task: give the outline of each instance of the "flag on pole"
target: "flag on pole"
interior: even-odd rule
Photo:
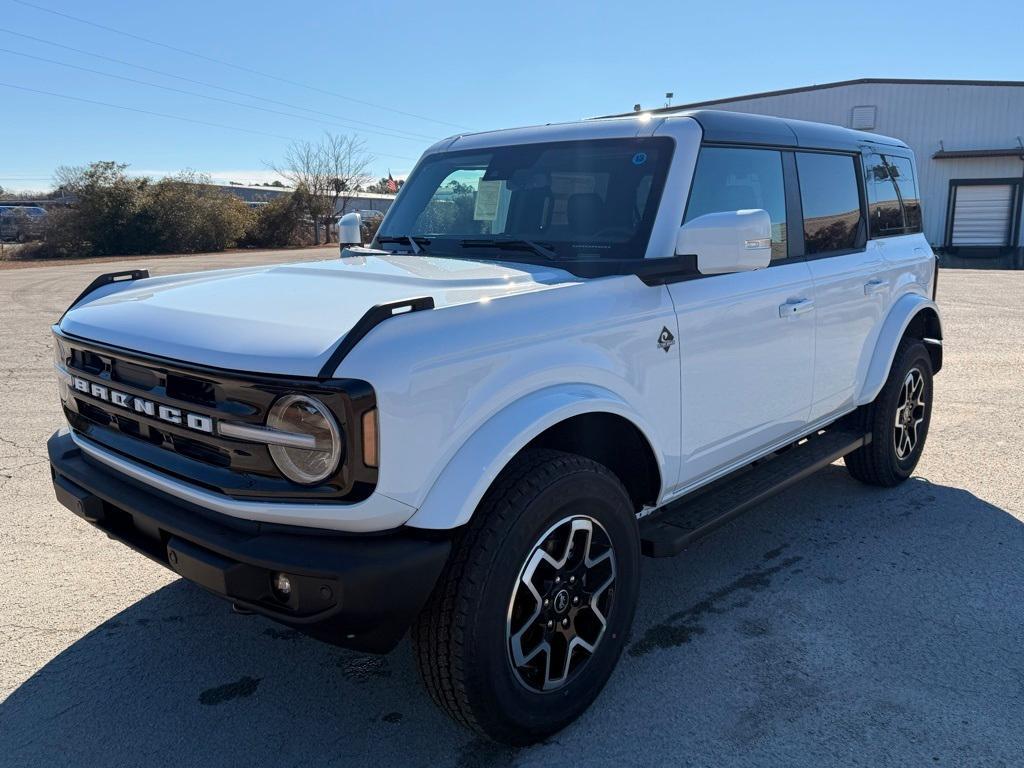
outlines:
[[[386,188],[389,193],[396,193],[398,189],[397,183],[392,176],[389,169],[388,178],[386,184]]]

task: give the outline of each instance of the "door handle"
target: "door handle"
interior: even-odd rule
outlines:
[[[864,284],[864,293],[866,297],[884,290],[889,286],[889,280],[873,279]]]
[[[814,309],[814,303],[812,299],[798,299],[790,300],[779,306],[779,314],[780,318],[786,318],[806,313]]]

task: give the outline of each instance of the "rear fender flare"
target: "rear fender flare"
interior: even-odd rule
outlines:
[[[896,301],[883,323],[867,372],[864,384],[857,399],[857,406],[872,402],[884,386],[897,350],[907,328],[916,316],[924,310],[931,309],[938,315],[938,308],[934,301],[919,294],[906,294]]]

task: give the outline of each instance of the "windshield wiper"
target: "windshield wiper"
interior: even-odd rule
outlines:
[[[378,243],[404,243],[410,245],[414,254],[424,253],[428,252],[426,246],[430,244],[430,239],[425,237],[409,235],[400,235],[396,236],[381,236],[376,238]]]
[[[467,248],[495,248],[509,250],[529,251],[551,260],[558,260],[558,255],[548,244],[544,244],[525,239],[496,239],[467,239],[460,242],[461,246]]]

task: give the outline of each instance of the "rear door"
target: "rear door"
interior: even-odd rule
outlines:
[[[811,403],[814,363],[814,297],[810,270],[791,240],[784,169],[791,161],[790,153],[758,148],[705,146],[700,150],[684,221],[712,212],[760,208],[771,214],[773,264],[765,270],[693,278],[669,285],[678,318],[681,370],[683,487],[702,480],[805,428]]]
[[[859,157],[851,154],[800,151],[795,153],[799,184],[805,254],[814,283],[816,324],[814,390],[810,421],[817,421],[849,407],[857,395],[861,369],[873,351],[891,286],[883,274],[884,261],[879,243],[867,241],[867,216],[864,209]]]

